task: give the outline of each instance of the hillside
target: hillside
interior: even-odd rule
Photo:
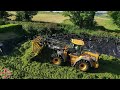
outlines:
[[[0,57],[1,58],[0,62],[0,66],[9,68],[12,72],[13,75],[12,75],[11,79],[44,79],[119,79],[120,77],[120,73],[119,69],[120,63],[120,59],[115,59],[115,58],[104,55],[101,55],[100,58],[99,62],[100,64],[100,68],[97,70],[92,70],[88,73],[77,70],[73,67],[67,66],[57,66],[53,65],[48,62],[42,62],[42,59],[35,61],[31,61],[29,60],[33,57],[31,51],[31,43],[32,42],[28,41],[24,43],[21,46],[15,50],[14,53],[8,56]]]

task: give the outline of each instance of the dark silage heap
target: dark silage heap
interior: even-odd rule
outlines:
[[[99,36],[99,38],[95,37],[91,37],[90,39],[89,37],[89,40],[87,40],[86,44],[87,42],[86,46],[90,49],[95,50],[101,54],[105,54],[114,56],[120,58],[120,39],[108,38],[103,38],[105,37],[100,38]]]
[[[120,58],[120,38],[116,39],[117,38],[103,37],[91,36],[86,34],[82,34],[78,35],[74,34],[58,34],[54,36],[56,37],[54,38],[65,41],[68,40],[68,41],[72,38],[76,38],[83,39],[85,42],[85,48],[86,48],[92,51],[96,51],[100,53],[101,54],[105,54],[110,55],[115,57]]]
[[[0,41],[0,55],[6,55],[10,54],[15,47],[20,43],[25,40],[25,37],[21,36],[23,37],[18,37],[11,39],[6,40],[4,41]]]

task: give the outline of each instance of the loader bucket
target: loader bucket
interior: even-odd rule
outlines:
[[[40,42],[42,39],[39,35],[38,37],[32,40],[32,51],[35,55],[35,56],[39,54],[41,51],[43,47],[40,43]]]

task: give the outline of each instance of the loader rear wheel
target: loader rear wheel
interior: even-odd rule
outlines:
[[[58,57],[54,57],[52,60],[52,64],[57,65],[61,65],[62,61],[62,59]]]
[[[75,66],[76,66],[76,68],[80,70],[85,72],[89,70],[90,69],[90,65],[88,61],[84,60],[81,60],[77,62]]]

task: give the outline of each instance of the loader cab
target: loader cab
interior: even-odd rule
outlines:
[[[71,39],[71,46],[70,44],[71,48],[69,49],[70,53],[77,55],[77,56],[81,54],[82,48],[84,45],[84,41],[82,40],[75,39]]]
[[[71,43],[75,44],[76,45],[84,46],[84,41],[83,40],[75,39],[71,39]]]

